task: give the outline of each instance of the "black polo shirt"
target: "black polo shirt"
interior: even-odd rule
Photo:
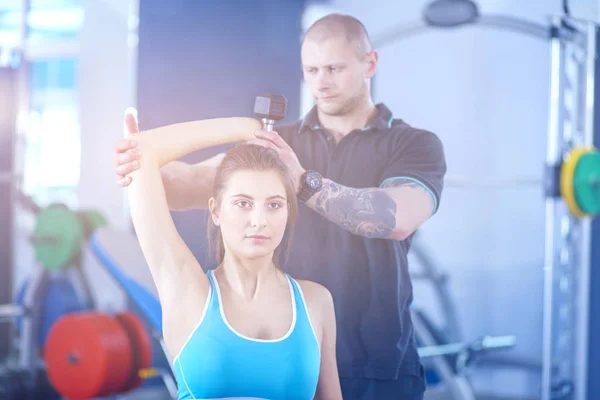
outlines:
[[[286,269],[295,278],[315,281],[329,288],[334,300],[337,323],[337,356],[340,376],[385,379],[395,379],[401,375],[420,375],[420,368],[409,310],[413,295],[406,258],[412,239],[400,241],[367,238],[350,233],[315,212],[301,203],[297,223]],[[416,129],[399,119],[394,119],[390,110],[383,104],[377,104],[377,113],[365,128],[350,132],[337,144],[333,136],[319,125],[315,107],[304,119],[289,125],[276,126],[275,129],[292,148],[304,168],[318,171],[326,178],[345,186],[355,188],[376,188],[386,181],[398,178],[408,178],[419,183],[432,195],[436,211],[440,202],[446,165],[442,143],[434,133],[420,129]]]

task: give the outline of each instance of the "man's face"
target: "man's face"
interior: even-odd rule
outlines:
[[[322,41],[318,41],[307,37],[303,43],[301,56],[302,58],[304,79],[310,88],[315,103],[322,113],[334,116],[347,114],[353,111],[357,104],[366,97],[368,90],[368,83],[374,69],[370,59],[371,53],[359,60],[355,43],[348,42],[343,35],[336,35]]]

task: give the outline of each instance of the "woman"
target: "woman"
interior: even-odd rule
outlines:
[[[213,197],[209,200],[210,220],[216,230],[218,267],[206,274],[177,232],[169,211],[160,172],[161,166],[195,150],[219,144],[249,140],[261,127],[258,121],[248,118],[223,118],[178,124],[139,133],[133,115],[127,114],[126,121],[133,150],[141,154],[139,169],[132,174],[129,197],[132,218],[139,241],[156,286],[163,312],[163,335],[176,375],[179,399],[234,398],[244,397],[274,399],[340,399],[341,395],[335,355],[335,317],[331,295],[323,286],[307,281],[296,281],[277,268],[276,261],[285,230],[292,232],[297,209],[295,189],[287,169],[274,151],[246,143],[230,150],[221,162],[214,180]]]

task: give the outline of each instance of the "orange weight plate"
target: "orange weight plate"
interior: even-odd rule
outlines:
[[[60,318],[50,329],[44,351],[44,356],[50,381],[57,391],[63,396],[72,400],[82,400],[114,394],[117,390],[126,384],[133,362],[133,357],[126,331],[117,321],[109,315],[98,312],[68,314]]]
[[[129,380],[120,392],[126,392],[139,387],[143,381],[139,374],[140,370],[152,367],[152,344],[150,336],[146,328],[140,319],[135,314],[128,312],[116,314],[116,318],[126,330],[130,339],[133,356],[133,366]]]
[[[129,373],[133,367],[133,354],[127,333],[120,323],[112,316],[107,314],[101,314],[104,325],[98,321],[99,327],[104,333],[102,337],[105,347],[109,350],[112,357],[110,368],[107,375],[108,377],[103,388],[98,397],[113,395],[119,393],[126,383],[128,378]]]

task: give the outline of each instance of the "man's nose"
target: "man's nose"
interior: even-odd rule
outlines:
[[[319,91],[326,92],[330,90],[331,86],[331,80],[327,73],[323,71],[319,71],[317,74],[316,80],[317,88]]]

